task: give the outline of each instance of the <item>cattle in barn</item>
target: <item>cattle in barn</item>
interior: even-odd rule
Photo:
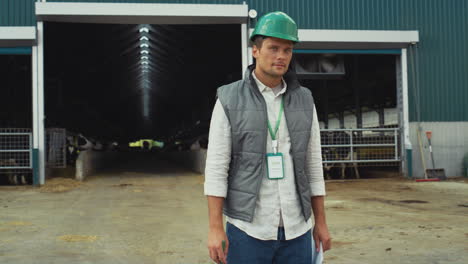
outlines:
[[[322,152],[323,166],[325,177],[327,179],[331,179],[331,171],[334,166],[336,166],[336,164],[332,163],[326,163],[326,161],[333,160],[334,154],[334,152],[329,148],[322,148]]]
[[[76,160],[78,157],[79,151],[77,145],[76,143],[75,145],[75,138],[72,136],[67,136],[67,140],[66,144],[67,148],[67,152],[66,159],[67,165],[74,165]]]
[[[359,179],[360,177],[359,171],[358,168],[358,164],[355,162],[350,163],[348,162],[328,163],[324,162],[323,165],[324,170],[326,179],[331,179],[331,172],[333,168],[338,168],[340,171],[341,179],[345,179],[346,175],[346,167],[350,167],[354,169],[355,177]],[[341,160],[350,160],[351,158],[351,153],[352,152],[348,151],[348,154],[344,157],[339,154],[336,149],[330,149],[328,150],[324,150],[329,153],[323,155],[325,160],[325,156],[329,160]],[[354,157],[356,157],[356,151],[354,151]]]
[[[347,131],[321,131],[321,137],[322,145],[326,146],[322,148],[322,154],[324,174],[327,179],[331,179],[331,176],[333,168],[338,168],[340,172],[341,179],[345,179],[346,175],[346,167],[352,167],[354,170],[356,178],[360,178],[357,162],[338,162],[340,161],[353,160],[350,158],[356,159],[356,151],[351,152],[348,145],[352,142],[350,138],[351,134]],[[340,145],[345,145],[341,148]],[[326,162],[328,161],[335,161],[333,162]]]
[[[80,151],[83,151],[93,149],[103,149],[103,148],[102,144],[100,144],[96,147],[97,144],[95,144],[90,140],[81,134],[75,135],[77,134],[68,133],[66,139],[67,153],[66,157],[68,166],[69,165],[74,165],[78,156]]]
[[[106,145],[106,150],[109,151],[118,151],[120,147],[119,148],[119,143],[117,142],[111,142],[111,143]]]
[[[190,150],[195,151],[200,150],[201,148],[200,144],[198,140],[195,141],[195,142],[191,144],[190,149]]]
[[[93,144],[94,142],[92,149],[96,151],[101,151],[105,150],[104,144],[103,144],[99,141],[94,141]]]
[[[208,134],[203,134],[205,135],[200,136],[198,140],[201,148],[203,149],[207,149],[208,147]]]
[[[19,171],[15,169],[2,169],[3,166],[3,168],[12,167],[18,167],[19,165],[15,159],[3,159],[5,160],[0,160],[0,177],[4,176],[7,184],[16,185],[24,185],[28,184],[27,175],[26,176],[27,173]]]
[[[104,144],[104,150],[107,151],[119,151],[120,149],[119,143],[114,141],[115,142],[112,142]]]
[[[77,141],[78,149],[81,151],[86,150],[93,149],[94,145],[93,142],[81,134],[79,134],[78,137]]]

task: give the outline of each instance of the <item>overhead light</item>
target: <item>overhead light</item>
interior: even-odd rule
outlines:
[[[257,17],[257,11],[254,9],[250,9],[248,13],[249,17],[253,19]]]
[[[144,36],[140,38],[140,41],[149,41],[149,38],[145,36]]]
[[[142,54],[149,54],[149,51],[147,50],[143,50],[139,52]]]
[[[148,65],[148,61],[141,61],[141,64],[144,65]]]
[[[141,60],[147,60],[150,58],[147,56],[141,56]]]
[[[141,33],[146,32],[144,33],[149,33],[149,29],[147,27],[143,27],[139,29],[140,34]]]
[[[143,48],[149,48],[149,45],[145,43],[143,44],[141,44],[140,47]]]

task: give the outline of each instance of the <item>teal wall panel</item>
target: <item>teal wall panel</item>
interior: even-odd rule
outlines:
[[[34,5],[35,0],[0,0],[0,26],[31,26],[35,24]]]
[[[320,0],[245,0],[249,7],[258,10],[259,16],[270,11],[283,10],[293,17],[301,28],[324,29],[385,30],[418,30],[420,34],[420,42],[417,47],[409,49],[409,58],[416,58],[415,68],[419,74],[419,89],[415,88],[413,84],[412,63],[408,66],[409,72],[410,121],[468,121],[468,40],[468,0]],[[34,0],[0,0],[0,26],[26,26],[34,24]],[[122,3],[165,3],[242,4],[243,0],[177,0],[173,1],[145,0],[50,0],[47,2],[99,2]]]
[[[10,48],[6,48],[0,47],[0,55],[31,55],[32,53],[32,48],[30,47],[24,47]]]

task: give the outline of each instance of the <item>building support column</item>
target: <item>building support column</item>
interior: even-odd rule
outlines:
[[[44,111],[44,59],[43,22],[37,22],[37,45],[32,47],[32,52],[33,96],[33,149],[37,154],[36,167],[34,182],[35,185],[43,185],[45,182],[45,128],[44,118],[45,120]]]
[[[399,66],[397,63],[397,76],[399,71],[401,71],[401,78],[397,78],[397,83],[401,88],[396,89],[401,91],[401,106],[402,108],[400,112],[401,114],[401,123],[402,128],[401,132],[403,135],[401,136],[402,152],[402,172],[406,178],[412,178],[412,145],[410,140],[409,127],[410,129],[409,120],[409,114],[408,91],[407,56],[407,50],[405,47],[402,51]],[[402,81],[398,84],[398,80]]]

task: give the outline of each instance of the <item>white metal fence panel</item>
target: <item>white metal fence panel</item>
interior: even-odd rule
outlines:
[[[6,170],[19,169],[32,169],[32,134],[31,129],[15,128],[0,128],[0,173]]]
[[[322,156],[324,164],[335,163],[356,163],[360,165],[377,165],[384,164],[397,166],[400,160],[399,141],[399,128],[366,128],[364,129],[321,129]]]
[[[47,167],[52,168],[66,168],[66,162],[67,156],[66,158],[67,153],[66,152],[67,148],[66,141],[66,129],[60,128],[48,128],[46,131],[46,144],[47,148],[46,161]]]

